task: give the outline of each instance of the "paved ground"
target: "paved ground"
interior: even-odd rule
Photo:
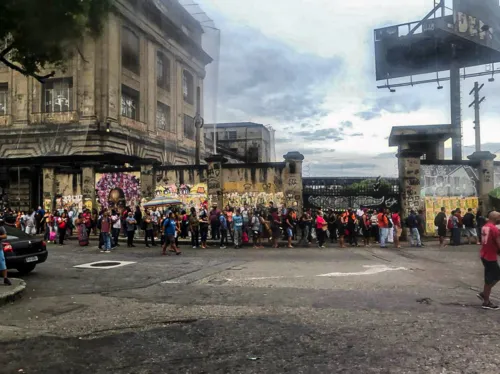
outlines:
[[[183,256],[161,256],[158,248],[120,249],[109,255],[100,253],[94,248],[83,249],[69,245],[64,247],[51,247],[48,261],[23,279],[29,284],[22,300],[0,308],[0,373],[17,373],[21,369],[26,373],[388,373],[500,373],[500,367],[500,312],[482,310],[475,295],[482,278],[477,245],[439,250],[431,245],[424,249],[330,248],[325,249],[205,250],[184,249]],[[134,262],[128,265],[111,269],[80,269],[73,266],[101,260]]]

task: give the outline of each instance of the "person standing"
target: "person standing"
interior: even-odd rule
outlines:
[[[79,245],[82,246],[88,246],[89,244],[88,236],[84,218],[82,213],[80,213],[75,221],[75,225],[77,229]]]
[[[293,248],[292,244],[293,232],[293,226],[294,228],[293,222],[293,218],[292,214],[293,210],[291,209],[290,209],[285,217],[285,226],[286,234],[287,238],[288,248]]]
[[[483,301],[482,306],[483,309],[497,310],[500,309],[497,305],[493,304],[490,299],[491,290],[497,283],[500,279],[500,268],[498,262],[498,258],[497,254],[500,249],[500,230],[495,226],[500,220],[500,214],[494,211],[489,213],[488,220],[484,226],[483,225],[481,236],[482,236],[481,245],[480,256],[484,269],[484,284],[483,291],[477,294],[478,298]]]
[[[439,238],[440,248],[442,248],[446,247],[445,242],[446,235],[447,229],[447,225],[446,208],[442,206],[441,210],[436,216],[434,220],[434,224],[437,228],[438,236]]]
[[[370,216],[371,226],[371,233],[373,240],[375,243],[379,243],[379,234],[378,217],[376,211],[372,211],[370,212],[371,218]]]
[[[220,246],[221,250],[226,248],[225,243],[227,242],[227,238],[228,224],[227,219],[224,213],[222,212],[220,213],[219,214],[219,218],[220,237],[221,237],[220,242]]]
[[[193,206],[191,209],[191,213],[189,217],[189,228],[191,235],[191,242],[193,249],[198,248],[199,246],[199,228],[200,224],[199,220],[197,216],[196,210]]]
[[[473,238],[474,242],[474,244],[480,244],[480,241],[478,239],[478,234],[477,236],[475,217],[472,211],[472,208],[469,208],[467,213],[464,215],[463,219],[464,231],[467,237],[468,243],[470,246],[471,242],[471,237]]]
[[[418,219],[415,211],[411,210],[409,217],[407,218],[407,222],[410,233],[410,246],[413,247],[416,245],[417,247],[421,247],[421,242]]]
[[[383,209],[380,209],[379,213],[377,216],[378,227],[379,235],[379,239],[380,247],[383,248],[387,248],[386,244],[388,237],[389,227],[389,223],[386,214],[385,214]]]
[[[149,248],[148,239],[149,237],[151,240],[151,244],[152,246],[156,246],[155,242],[154,231],[154,225],[153,218],[149,210],[148,209],[145,213],[144,220],[145,233],[144,237],[145,241],[145,246]]]
[[[301,237],[299,244],[300,245],[301,244],[309,246],[310,245],[310,241],[312,218],[309,211],[304,211],[300,220],[301,224],[301,226],[300,224],[302,230]]]
[[[281,221],[279,213],[277,208],[270,208],[270,213],[268,219],[268,220],[271,224],[272,238],[272,248],[279,248],[278,239],[279,241],[280,233]],[[270,202],[271,206],[272,202]]]
[[[256,249],[260,247],[259,242],[261,235],[261,221],[259,212],[256,210],[252,216],[251,219],[251,230],[253,242],[253,248]]]
[[[200,212],[199,219],[200,230],[201,242],[201,247],[204,249],[208,248],[207,247],[208,230],[209,226],[209,218],[206,207],[205,205],[201,210]]]
[[[84,213],[83,214],[84,223],[86,227],[87,232],[87,236],[90,237],[90,235],[92,224],[92,218],[91,213],[89,209],[86,209]]]
[[[139,205],[138,205],[135,207],[134,218],[136,222],[136,230],[137,236],[140,236],[140,230],[142,223],[143,216],[142,213],[141,209]]]
[[[361,229],[363,237],[364,246],[366,247],[370,247],[370,234],[371,222],[369,217],[368,216],[366,209],[364,209],[362,214],[360,220]]]
[[[235,248],[237,249],[241,248],[242,235],[243,229],[243,220],[241,215],[240,208],[239,207],[236,211],[235,215],[233,217],[234,239]]]
[[[3,278],[3,284],[7,286],[11,286],[12,284],[8,277],[8,275],[6,263],[5,259],[4,250],[0,250],[0,272]],[[0,241],[7,239],[7,234],[6,230],[4,226],[4,220],[0,218]]]
[[[357,220],[355,212],[350,208],[349,208],[347,212],[347,231],[349,232],[348,239],[350,245],[358,247],[357,236],[356,230]]]
[[[461,235],[460,214],[460,210],[455,210],[453,215],[451,217],[451,230],[452,244],[450,245],[457,246],[461,245]]]
[[[95,236],[97,236],[97,224],[99,216],[98,213],[97,209],[93,208],[95,209],[92,209],[91,220],[91,228],[94,235]]]
[[[64,240],[66,235],[66,231],[68,223],[67,213],[65,212],[64,211],[58,219],[57,226],[58,224],[59,244],[60,246],[64,245]]]
[[[394,231],[394,244],[395,248],[401,248],[400,242],[400,238],[402,234],[402,227],[401,218],[398,210],[395,210],[392,215],[392,219]]]
[[[326,221],[323,216],[323,213],[320,209],[317,213],[315,224],[316,228],[316,234],[318,246],[320,248],[324,248],[326,232],[328,225]]]
[[[327,218],[329,237],[331,243],[333,243],[337,241],[337,218],[333,210],[329,208]]]
[[[153,236],[156,241],[159,237],[159,220],[161,215],[159,211],[158,211],[156,207],[153,207],[151,212],[150,210],[150,214],[153,225]]]
[[[112,226],[112,247],[114,248],[119,246],[118,240],[121,229],[121,221],[120,216],[117,212],[116,210],[112,210],[111,220]]]
[[[128,214],[128,216],[125,221],[126,222],[127,240],[127,245],[129,248],[132,247],[136,247],[133,243],[137,222],[135,218],[134,219],[134,214],[130,211]]]
[[[109,212],[106,208],[102,214],[101,220],[100,231],[102,238],[103,244],[103,248],[100,252],[109,253],[111,252],[111,221],[110,217]]]
[[[220,238],[219,227],[219,223],[218,218],[220,214],[221,213],[219,209],[217,209],[217,204],[213,204],[209,217],[211,232],[211,236],[214,241],[219,239]]]

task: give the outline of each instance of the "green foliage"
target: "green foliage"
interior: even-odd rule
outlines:
[[[494,190],[490,191],[489,196],[494,199],[500,200],[500,187],[496,188]]]
[[[78,50],[78,45],[86,35],[97,36],[101,33],[103,23],[110,8],[112,0],[0,0],[0,62],[26,75],[30,75],[42,81],[49,76],[40,76],[40,71],[49,66],[59,68]]]

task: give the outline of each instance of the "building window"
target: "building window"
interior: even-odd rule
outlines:
[[[187,115],[184,115],[183,120],[184,133],[184,137],[190,139],[194,139],[195,135],[195,133],[194,118]]]
[[[236,140],[237,138],[237,131],[229,131],[227,132],[226,133],[226,139],[229,140]]]
[[[6,83],[0,83],[0,115],[7,115],[8,113],[8,84]]]
[[[139,92],[127,86],[122,85],[121,96],[121,115],[135,120],[139,120]]]
[[[156,121],[156,125],[158,129],[171,131],[169,130],[171,130],[170,126],[171,110],[169,106],[164,104],[160,102],[157,102]]]
[[[72,98],[73,78],[62,78],[60,79],[52,79],[45,82],[42,87],[42,111],[46,113],[63,112],[71,111],[73,109],[72,104]]]
[[[138,36],[132,31],[126,27],[122,27],[121,43],[122,51],[122,66],[129,70],[138,75],[140,74],[140,41]]]
[[[183,92],[184,100],[190,104],[194,104],[194,79],[192,74],[186,70],[184,70],[183,73]]]
[[[156,73],[157,79],[157,85],[161,88],[166,89],[164,90],[170,91],[170,61],[162,52],[157,52],[157,69]]]

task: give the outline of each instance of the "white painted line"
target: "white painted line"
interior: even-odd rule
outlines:
[[[384,265],[365,265],[362,267],[368,269],[361,272],[350,272],[346,273],[336,272],[324,274],[316,275],[319,277],[335,277],[356,276],[371,275],[384,272],[390,271],[409,270],[403,267],[399,267],[395,268]]]
[[[75,268],[88,269],[97,269],[106,270],[121,267],[132,264],[136,263],[137,262],[124,261],[105,260],[101,261],[98,261],[74,266]],[[102,264],[105,263],[117,263],[112,265],[106,266],[94,266],[97,264]]]
[[[171,280],[167,280],[160,283],[165,284],[178,284],[182,283],[181,281]]]

